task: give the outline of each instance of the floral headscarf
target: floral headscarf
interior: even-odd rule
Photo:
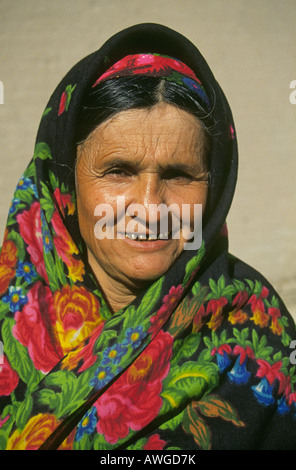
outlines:
[[[247,449],[296,449],[296,418],[295,365],[291,362],[289,345],[295,337],[295,326],[283,303],[271,286],[261,275],[228,253],[226,222],[236,183],[237,165],[236,135],[230,109],[223,93],[203,58],[193,44],[178,33],[160,25],[144,24],[129,28],[112,37],[102,48],[84,59],[71,69],[52,95],[41,119],[33,157],[18,184],[10,207],[0,259],[0,329],[3,352],[0,370],[0,448],[10,450],[64,449],[85,450],[140,449],[144,450]],[[114,314],[110,312],[84,257],[77,219],[73,165],[75,158],[75,129],[84,91],[121,59],[150,50],[164,57],[175,57],[194,74],[193,80],[201,100],[207,103],[217,122],[216,138],[212,143],[210,159],[211,182],[207,218],[204,225],[202,246],[197,250],[184,252],[170,270],[130,304]]]
[[[126,56],[117,62],[98,78],[94,84],[93,87],[108,80],[116,78],[143,75],[151,77],[160,77],[165,80],[180,84],[184,87],[194,91],[199,97],[202,103],[209,107],[209,101],[201,82],[193,71],[185,64],[179,60],[174,58],[158,54],[146,53],[136,54]]]

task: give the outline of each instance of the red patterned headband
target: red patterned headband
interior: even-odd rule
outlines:
[[[102,75],[98,79],[93,86],[95,86],[107,80],[122,77],[138,75],[143,75],[153,77],[159,77],[179,84],[197,93],[201,100],[209,107],[209,101],[204,88],[194,72],[185,64],[179,60],[174,58],[157,54],[143,53],[142,54],[128,55],[117,62],[112,66]]]

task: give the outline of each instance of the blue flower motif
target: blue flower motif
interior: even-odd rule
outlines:
[[[20,309],[21,305],[23,305],[27,303],[27,296],[21,294],[21,287],[10,286],[9,289],[8,294],[2,298],[3,302],[9,304],[10,310],[14,313],[18,311]]]
[[[123,342],[122,344],[125,346],[131,345],[133,349],[134,348],[137,348],[140,344],[142,340],[145,336],[145,333],[143,332],[143,328],[142,326],[138,326],[135,328],[128,328],[126,332],[126,337]]]
[[[267,406],[272,404],[276,401],[275,400],[273,396],[273,389],[272,385],[270,385],[265,377],[259,382],[259,384],[255,386],[252,386],[253,391],[256,397],[259,402],[260,403]]]
[[[280,414],[283,415],[289,412],[290,408],[287,404],[286,401],[285,396],[283,396],[277,401],[278,407],[277,409]]]
[[[200,85],[195,81],[188,77],[183,77],[182,80],[185,86],[186,86],[195,92],[202,100],[208,107],[209,105],[209,101],[203,88],[202,85]]]
[[[76,441],[80,441],[83,436],[85,433],[90,434],[93,432],[97,423],[97,419],[95,415],[96,411],[95,407],[92,407],[86,414],[80,422],[79,422],[76,433],[75,438]]]
[[[42,236],[43,244],[45,252],[45,253],[49,253],[51,251],[52,247],[52,243],[50,233],[48,230],[42,230]]]
[[[29,283],[32,279],[36,277],[36,273],[34,267],[31,263],[19,261],[16,271],[17,276],[22,277],[26,280],[25,281]]]
[[[103,354],[102,365],[105,365],[111,362],[115,365],[119,364],[121,359],[125,354],[127,351],[127,349],[123,347],[119,344],[106,348]]]
[[[18,208],[18,206],[20,203],[21,202],[19,198],[14,198],[11,203],[9,210],[9,215],[12,215]]]
[[[43,212],[41,210],[41,215],[42,233],[42,239],[45,252],[45,253],[49,253],[51,251],[52,247],[51,235],[46,222]]]
[[[90,385],[95,387],[96,390],[99,390],[107,384],[113,377],[113,375],[111,371],[111,367],[98,367],[95,372],[95,376],[91,379],[90,384]]]
[[[16,189],[25,190],[32,187],[32,182],[29,178],[25,177],[22,177],[19,181]]]
[[[247,383],[251,374],[247,371],[246,366],[247,359],[241,365],[240,362],[240,357],[239,355],[234,366],[232,370],[227,374],[231,381],[232,381],[238,384],[243,384]]]
[[[223,351],[223,354],[217,353],[217,364],[219,368],[220,372],[222,372],[228,368],[231,363],[231,361],[226,351]]]

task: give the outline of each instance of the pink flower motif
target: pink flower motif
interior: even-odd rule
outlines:
[[[74,253],[78,254],[78,250],[66,228],[59,213],[56,210],[53,214],[51,222],[55,232],[54,240],[54,244],[56,248],[58,255],[62,258],[66,265],[71,264],[71,255]]]
[[[63,215],[65,215],[65,210],[66,206],[68,208],[68,212],[69,214],[73,214],[75,210],[75,206],[72,200],[72,198],[70,194],[65,194],[61,193],[60,189],[56,188],[54,191],[54,197],[59,209],[60,209]]]
[[[17,386],[19,381],[19,377],[17,373],[13,370],[8,361],[5,355],[4,355],[0,357],[3,359],[3,364],[1,360],[0,369],[0,396],[9,396],[14,390]],[[2,420],[0,427],[4,424],[5,420],[3,422]]]
[[[211,352],[211,356],[213,356],[217,353],[216,352],[221,355],[223,355],[225,353],[229,355],[232,351],[230,346],[227,344],[223,344],[216,348],[215,346]]]
[[[59,105],[58,116],[60,116],[63,112],[68,110],[69,105],[71,98],[71,96],[76,86],[77,85],[71,86],[73,85],[68,85],[61,95],[61,97]]]
[[[239,362],[241,366],[245,361],[247,357],[253,359],[255,358],[254,353],[252,349],[248,346],[245,348],[239,345],[236,345],[233,350],[233,353],[236,355],[240,355],[240,359]]]
[[[53,344],[53,340],[51,337],[47,325],[54,324],[54,315],[52,303],[52,295],[50,289],[44,286],[39,280],[27,294],[28,300],[27,304],[23,307],[22,312],[17,312],[15,316],[16,322],[13,328],[13,335],[22,344],[28,348],[28,353],[36,368],[44,373],[49,372],[57,363],[63,355],[59,344]]]
[[[147,425],[157,416],[162,404],[162,399],[160,395],[162,388],[162,382],[169,372],[172,353],[173,339],[170,334],[161,331],[150,344],[121,377],[99,398],[95,404],[97,411],[98,418],[97,429],[98,433],[103,434],[108,443],[115,444],[120,439],[125,438],[128,434],[130,429],[136,431],[142,429]]]
[[[157,434],[153,434],[155,435],[150,436],[148,440],[144,446],[143,445],[143,450],[163,450],[164,447],[166,443],[164,440],[161,440],[159,435]]]
[[[48,282],[48,278],[43,257],[43,245],[41,224],[40,203],[38,202],[34,202],[28,211],[25,211],[17,215],[17,221],[19,225],[20,234],[25,242],[28,246],[27,250],[30,255],[32,262],[36,268],[37,272]]]
[[[78,249],[66,228],[59,213],[56,210],[53,214],[51,222],[55,232],[55,235],[53,241],[58,254],[66,265],[68,269],[70,279],[74,282],[78,280],[82,282],[85,271],[84,263],[80,259],[76,259],[73,255],[78,254]]]
[[[287,402],[290,407],[291,405],[291,404],[295,403],[296,405],[296,392],[292,392],[294,393],[290,393],[288,396],[288,398]]]
[[[271,323],[271,329],[273,332],[274,333],[280,336],[283,330],[283,327],[279,324],[278,319],[281,318],[281,313],[279,309],[275,307],[272,307],[268,308],[268,316],[269,314],[272,320]]]
[[[265,312],[265,308],[264,304],[263,299],[267,297],[269,292],[267,288],[263,286],[259,296],[255,294],[252,295],[248,303],[250,303],[253,314],[253,317],[251,317],[251,320],[253,320],[255,324],[261,326],[259,327],[264,327],[268,326],[270,319],[269,315]]]
[[[177,287],[173,286],[171,288],[169,292],[169,294],[165,295],[163,299],[163,306],[166,306],[168,310],[169,309],[174,308],[178,302],[181,297],[183,293],[183,289],[182,285],[178,285]]]
[[[65,91],[62,94],[59,106],[58,116],[59,116],[65,111],[66,107],[67,95]]]
[[[210,321],[208,323],[209,328],[213,329],[215,331],[221,324],[223,320],[223,308],[226,304],[227,306],[228,301],[226,297],[222,297],[218,299],[213,299],[209,300],[206,311],[206,316],[210,313],[212,313]]]
[[[119,76],[142,74],[154,76],[163,76],[169,75],[172,71],[176,71],[190,78],[199,83],[201,83],[192,70],[186,65],[180,61],[169,57],[158,56],[151,54],[138,54],[127,56],[118,61],[103,74],[99,77],[93,86],[95,86],[99,83],[107,79]]]
[[[282,365],[282,361],[279,361],[271,365],[266,361],[262,359],[258,359],[257,362],[259,366],[256,376],[261,378],[266,377],[267,380],[270,385],[272,385],[276,378],[282,378],[280,370]]]
[[[79,373],[83,372],[94,364],[97,359],[97,355],[93,354],[93,349],[97,340],[103,329],[104,323],[102,323],[93,330],[90,337],[87,342],[83,340],[78,347],[69,352],[67,356],[63,360],[62,368],[70,370],[74,369],[78,364],[81,360],[82,364],[78,370]]]
[[[0,417],[0,430],[2,427],[5,423],[10,417],[10,415],[8,415],[2,420]]]
[[[166,321],[177,305],[183,293],[183,288],[181,284],[176,287],[172,286],[168,294],[164,296],[162,305],[156,314],[156,315],[152,316],[150,320],[151,324],[151,328],[149,329],[149,333],[154,332],[152,333],[156,334]]]
[[[230,129],[229,127],[230,131],[230,135],[231,139],[234,139],[235,138],[235,134],[233,126],[230,124]]]
[[[245,306],[248,300],[248,293],[245,291],[240,291],[235,297],[232,303],[232,307],[233,305],[236,309],[236,311],[237,311],[243,307],[244,306]]]

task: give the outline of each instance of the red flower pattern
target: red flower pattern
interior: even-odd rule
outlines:
[[[126,437],[131,429],[135,431],[141,429],[157,416],[162,404],[162,399],[160,395],[162,388],[162,381],[167,375],[170,368],[170,361],[172,353],[173,339],[170,334],[161,331],[147,348],[129,368],[98,400],[95,404],[99,419],[97,425],[97,431],[105,436],[108,443],[116,443],[118,439]]]
[[[66,107],[67,97],[67,93],[64,91],[62,94],[59,106],[58,116],[59,116],[65,111]]]
[[[51,222],[56,234],[54,237],[53,241],[58,254],[66,265],[68,269],[69,276],[72,281],[82,281],[85,270],[84,264],[81,259],[77,259],[73,256],[78,254],[78,249],[67,230],[59,213],[56,210],[53,214]]]
[[[268,326],[270,320],[270,316],[265,312],[265,309],[263,299],[267,297],[269,292],[267,288],[263,287],[259,296],[255,294],[252,295],[249,301],[253,313],[253,317],[251,317],[251,320],[253,320],[255,324],[261,326],[259,327],[264,327]]]
[[[19,225],[20,234],[24,240],[28,247],[27,250],[31,258],[32,262],[36,268],[37,272],[48,282],[48,277],[47,275],[43,257],[43,245],[41,225],[40,204],[39,202],[34,202],[31,206],[29,210],[17,215],[17,221]]]
[[[64,358],[62,368],[70,370],[74,369],[82,359],[82,364],[79,368],[78,372],[80,373],[84,371],[90,367],[96,362],[97,356],[93,353],[93,349],[97,339],[100,335],[103,329],[104,323],[102,323],[95,328],[91,335],[90,339],[87,341],[83,341],[74,350],[70,351],[66,357]]]
[[[252,349],[248,346],[245,348],[239,345],[236,345],[233,350],[233,353],[236,355],[240,355],[240,359],[239,362],[241,366],[245,361],[247,357],[253,359],[255,358],[254,353]]]
[[[143,445],[143,450],[163,450],[164,447],[166,443],[164,440],[161,440],[159,435],[157,434],[153,434],[155,435],[150,436],[148,440],[144,446]]]
[[[209,301],[208,306],[207,304],[206,314],[212,313],[210,321],[208,323],[209,328],[213,329],[214,331],[221,325],[223,318],[223,308],[228,302],[226,298],[222,297],[218,299],[213,299]]]
[[[5,355],[1,356],[1,361],[3,358],[3,363],[0,364],[0,396],[5,395],[5,396],[9,396],[14,390],[17,387],[19,380],[18,374],[12,369]]]
[[[180,285],[176,287],[172,286],[168,294],[164,296],[162,305],[156,314],[156,315],[152,316],[150,320],[151,324],[151,328],[149,330],[150,334],[152,332],[156,334],[158,331],[164,324],[177,305],[179,300],[183,293],[184,288]]]
[[[114,78],[119,76],[141,74],[156,76],[163,76],[169,75],[172,71],[176,71],[193,80],[201,84],[200,80],[196,77],[195,73],[185,64],[178,60],[168,57],[159,56],[151,54],[138,54],[136,55],[129,55],[117,62],[104,73],[98,79],[93,86],[95,86],[99,83],[107,79]]]
[[[278,320],[281,316],[280,310],[278,308],[274,307],[270,307],[269,309],[268,307],[268,314],[271,318],[271,328],[272,332],[280,336],[283,330],[283,327],[279,324]]]
[[[280,370],[282,365],[282,361],[277,362],[272,365],[270,364],[266,361],[262,359],[258,359],[257,362],[259,366],[259,368],[256,375],[261,378],[266,377],[267,381],[271,386],[275,380],[275,379],[280,378],[282,379],[282,374],[281,376]]]
[[[13,328],[13,335],[22,344],[28,348],[28,353],[36,368],[44,373],[49,372],[63,356],[62,351],[58,343],[54,342],[48,330],[48,325],[54,324],[54,314],[52,302],[52,294],[48,287],[43,286],[41,282],[37,282],[28,293],[28,302],[23,308],[21,313],[17,312],[15,316],[16,322]]]

